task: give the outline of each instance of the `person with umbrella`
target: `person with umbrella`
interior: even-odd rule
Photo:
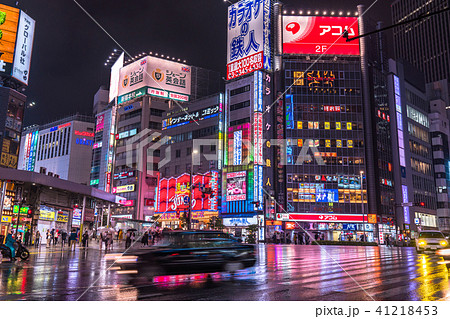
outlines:
[[[125,249],[128,249],[131,245],[131,241],[132,241],[131,237],[132,233],[129,231],[127,231],[125,243]]]

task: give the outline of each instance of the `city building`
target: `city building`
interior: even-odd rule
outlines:
[[[430,108],[427,98],[423,73],[418,70],[412,65],[405,61],[389,60],[389,70],[388,85],[391,123],[392,146],[394,153],[393,160],[394,181],[396,193],[396,222],[402,233],[411,237],[415,237],[416,232],[425,229],[438,229],[436,213],[437,208],[435,174],[433,167],[432,135],[430,135],[430,121],[428,116]]]
[[[416,21],[411,23],[396,27],[393,33],[396,59],[401,58],[412,64],[425,74],[425,82],[428,83],[445,79],[450,79],[450,10],[428,18]],[[398,0],[393,2],[391,6],[392,16],[392,20],[394,24],[416,18],[424,14],[438,11],[449,7],[450,0],[418,0],[414,1],[406,0]]]
[[[157,220],[162,223],[162,227],[177,228],[189,222],[189,199],[190,185],[193,185],[191,204],[192,215],[190,228],[203,229],[215,218],[219,218],[220,198],[220,183],[221,177],[219,173],[222,167],[223,141],[224,134],[223,117],[223,94],[219,93],[207,97],[201,98],[189,103],[185,103],[180,107],[173,105],[171,109],[163,113],[162,128],[162,144],[160,152],[158,192],[156,200],[156,215],[162,214]]]
[[[90,178],[92,151],[94,143],[94,118],[78,114],[43,125],[37,126],[35,125],[24,129],[22,133],[22,138],[20,146],[18,169],[39,172],[57,177],[77,183],[88,185],[90,184]]]
[[[446,79],[441,81],[432,83],[431,87],[428,87],[427,92],[432,93],[428,98],[430,102],[430,111],[429,115],[430,127],[431,141],[433,152],[434,175],[436,183],[437,201],[437,210],[438,226],[441,231],[450,232],[450,196],[448,191],[450,187],[450,158],[449,147],[450,127],[447,108],[449,104],[446,100],[448,93],[445,91],[448,87]]]
[[[328,30],[329,34],[325,37],[318,36],[322,31],[322,25],[331,25],[337,29],[347,29],[350,36],[358,36],[358,26],[357,17],[305,16],[283,15],[283,72],[285,97],[286,139],[286,171],[287,207],[285,216],[280,219],[289,223],[298,222],[304,230],[314,231],[323,233],[326,240],[338,240],[351,237],[360,239],[364,233],[369,241],[374,241],[376,237],[374,225],[367,223],[367,187],[367,177],[366,143],[364,110],[360,48],[359,41],[347,42],[340,37],[342,32]],[[301,25],[310,25],[307,35]],[[300,228],[295,223],[292,228]]]
[[[140,58],[136,61],[128,61],[118,70],[117,81],[112,81],[113,91],[117,91],[116,104],[117,112],[114,155],[108,158],[108,165],[111,158],[113,165],[113,173],[111,177],[112,192],[122,197],[121,202],[124,206],[114,211],[114,216],[138,220],[149,220],[154,215],[159,173],[158,166],[160,154],[162,123],[163,113],[183,107],[184,103],[215,93],[219,87],[220,79],[219,73],[173,61],[175,59],[166,59],[148,55]]]
[[[107,109],[109,102],[109,91],[104,87],[106,86],[101,86],[95,94],[94,96],[93,105],[93,112],[94,116],[95,116],[100,113]]]
[[[26,96],[11,88],[4,87],[0,87],[0,145],[2,145],[0,167],[17,168],[19,160],[19,152],[21,140],[21,134],[26,100]]]

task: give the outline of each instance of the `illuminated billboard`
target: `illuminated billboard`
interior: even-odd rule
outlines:
[[[146,94],[175,100],[188,101],[191,93],[191,67],[186,65],[155,57],[147,56],[120,69],[118,92],[119,98],[117,103],[124,103],[132,98],[141,96]]]
[[[29,73],[35,25],[35,21],[24,12],[18,9],[0,4],[0,74],[4,74],[12,77],[28,86]]]
[[[247,171],[241,171],[239,172],[227,173],[227,179],[226,183],[227,187],[227,191],[226,200],[229,201],[237,201],[246,200],[246,195],[247,183],[246,179],[247,175]]]
[[[218,116],[221,111],[219,105],[211,106],[197,111],[181,113],[183,114],[165,119],[162,122],[162,130],[168,129],[184,125],[195,122],[196,123],[199,121]]]
[[[177,177],[163,178],[159,182],[156,212],[163,213],[167,212],[186,211],[189,209],[189,189],[190,175],[185,173]],[[193,175],[193,194],[191,204],[191,210],[198,211],[204,210],[209,211],[216,211],[218,208],[218,172],[214,171],[211,171],[201,175]],[[202,193],[202,187],[211,188],[211,194]]]
[[[348,42],[342,37],[342,33],[347,29],[349,37],[354,37],[359,35],[358,26],[358,17],[327,17],[305,16],[283,16],[283,53],[290,54],[315,54],[338,55],[360,55],[359,44],[359,40]]]
[[[24,12],[20,11],[19,25],[17,31],[16,46],[13,66],[12,73],[12,77],[28,86],[29,73],[31,60],[32,49],[34,37],[35,21]]]
[[[124,62],[124,53],[122,53],[111,68],[110,84],[109,91],[109,102],[110,102],[118,96],[118,92],[120,77],[120,70],[123,66]]]
[[[233,79],[260,69],[264,69],[271,70],[271,52],[270,33],[271,27],[270,22],[271,4],[271,0],[242,0],[228,7],[227,28],[227,80]]]

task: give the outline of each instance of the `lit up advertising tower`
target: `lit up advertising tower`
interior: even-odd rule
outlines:
[[[274,121],[275,109],[272,104],[274,100],[273,49],[273,36],[274,10],[278,5],[269,0],[243,0],[228,6],[227,32],[228,36],[227,47],[227,82],[225,90],[225,118],[224,155],[222,205],[223,224],[238,235],[250,225],[259,225],[258,238],[262,242],[265,237],[265,218],[270,212],[271,197],[275,196],[274,189],[274,171],[275,165],[273,153],[274,148],[271,144],[276,128]]]

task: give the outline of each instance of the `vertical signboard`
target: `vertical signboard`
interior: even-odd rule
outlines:
[[[18,26],[16,44],[14,60],[12,72],[12,77],[25,84],[28,85],[29,74],[32,50],[34,35],[35,21],[24,12],[20,11],[19,25]]]
[[[0,52],[2,53],[0,56],[0,74],[10,75],[12,71],[12,66],[14,58],[14,52],[16,43],[17,33],[20,11],[19,9],[0,4]]]
[[[262,69],[271,70],[271,58],[270,27],[271,0],[242,0],[229,6],[228,10],[227,27],[227,78],[228,80]]]
[[[233,132],[233,165],[241,165],[242,163],[242,130],[238,130],[238,131]]]
[[[123,66],[124,62],[124,53],[122,53],[111,68],[110,84],[109,91],[109,102],[110,102],[118,96],[119,85],[120,77],[120,70]]]

